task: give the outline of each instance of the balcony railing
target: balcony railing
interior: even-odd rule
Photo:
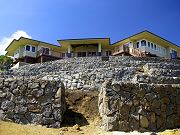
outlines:
[[[137,57],[146,57],[146,53],[140,51],[140,50],[132,48],[129,49],[133,51],[129,51],[129,55],[130,54]]]
[[[146,54],[137,49],[128,47],[129,46],[122,45],[121,46],[115,47],[115,49],[113,53],[112,53],[114,56],[117,55],[124,53],[127,53],[133,56],[140,57],[145,57],[146,55]]]
[[[76,52],[66,53],[62,53],[64,54],[60,56],[62,56],[62,58],[66,58],[81,57],[89,57],[104,56],[110,56],[111,55],[111,51],[104,51],[106,52],[102,51],[104,52]]]
[[[16,53],[14,56],[15,59],[18,59],[20,55],[18,54],[20,53]]]
[[[129,47],[122,45],[123,46],[119,46],[115,47],[115,49],[112,54],[113,55],[117,55],[123,53],[129,53]]]
[[[177,54],[177,58],[179,58],[180,60],[180,52],[178,53]]]
[[[180,53],[172,53],[170,54],[172,59],[180,59]]]
[[[43,56],[47,56],[54,57],[61,58],[61,53],[54,51],[47,50],[39,49],[41,50],[37,51],[37,57],[41,56],[45,55]]]

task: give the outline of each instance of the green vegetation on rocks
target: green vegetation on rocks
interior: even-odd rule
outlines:
[[[9,57],[4,55],[0,55],[0,71],[8,70],[11,66],[13,62],[12,58]]]

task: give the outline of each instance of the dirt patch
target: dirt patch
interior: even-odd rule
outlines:
[[[64,119],[62,123],[62,127],[66,127],[75,125],[76,124],[80,125],[81,126],[89,125],[89,122],[93,121],[98,118],[98,95],[99,93],[95,91],[89,91],[73,90],[69,90],[65,92],[67,93],[66,94],[67,110],[64,115]]]

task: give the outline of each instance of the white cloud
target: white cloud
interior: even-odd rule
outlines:
[[[0,40],[0,55],[4,54],[7,52],[5,50],[11,42],[15,39],[17,39],[17,40],[21,37],[31,38],[32,37],[28,35],[25,31],[19,30],[15,32],[9,37],[5,37],[1,39]]]

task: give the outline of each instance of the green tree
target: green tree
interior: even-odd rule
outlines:
[[[2,70],[0,71],[7,70],[11,67],[13,62],[12,58],[9,57],[4,55],[1,55],[0,58],[0,70]]]

